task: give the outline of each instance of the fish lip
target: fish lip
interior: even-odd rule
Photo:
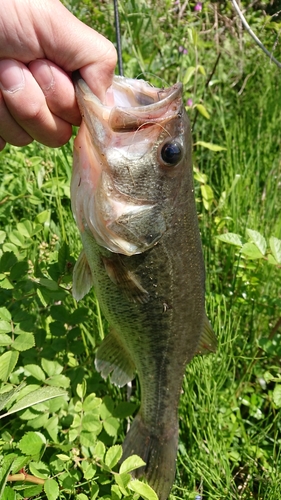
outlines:
[[[151,104],[135,106],[126,106],[114,105],[110,106],[102,103],[98,97],[93,93],[78,71],[75,71],[72,76],[77,100],[82,117],[87,121],[93,121],[93,115],[102,123],[106,124],[108,128],[115,132],[129,132],[136,129],[145,124],[164,123],[172,118],[177,116],[181,113],[182,103],[182,84],[179,82],[167,89],[158,89],[150,86],[145,82],[141,80],[134,80],[115,75],[111,89],[113,91],[119,89],[126,91],[131,89],[135,90],[133,84],[145,87],[143,91],[143,95],[150,92],[158,95],[159,100]],[[87,104],[91,103],[91,108],[90,113],[85,104],[85,100]],[[163,99],[159,94],[163,94]]]

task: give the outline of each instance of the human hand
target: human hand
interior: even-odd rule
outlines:
[[[81,118],[76,101],[74,89],[71,79],[71,72],[79,69],[82,77],[97,96],[103,101],[107,88],[111,85],[116,61],[116,52],[114,47],[106,38],[81,22],[64,7],[59,0],[9,0],[1,10],[0,17],[0,152],[7,142],[17,146],[24,146],[35,140],[51,147],[57,147],[66,143],[72,135],[72,125],[80,125]]]

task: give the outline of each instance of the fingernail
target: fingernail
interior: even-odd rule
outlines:
[[[16,92],[23,89],[25,85],[25,80],[24,73],[22,68],[17,61],[13,60],[0,60],[0,88],[5,91],[12,93]]]
[[[47,62],[43,61],[39,60],[41,61],[36,61],[33,64],[37,66],[36,71],[35,77],[38,83],[46,96],[47,92],[54,87],[54,77],[50,66]]]

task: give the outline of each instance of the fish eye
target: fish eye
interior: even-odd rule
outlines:
[[[161,157],[164,162],[168,165],[170,166],[174,166],[179,163],[182,157],[182,148],[181,146],[178,142],[174,141],[170,141],[172,142],[167,142],[162,146],[161,153]]]

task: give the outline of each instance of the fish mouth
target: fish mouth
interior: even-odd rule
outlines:
[[[136,80],[119,76],[114,76],[112,86],[107,90],[104,103],[101,102],[93,93],[80,75],[79,71],[73,72],[73,79],[78,105],[83,118],[88,125],[91,124],[91,128],[96,129],[95,123],[103,124],[113,132],[132,132],[137,130],[141,127],[146,127],[158,123],[164,124],[181,113],[182,101],[182,83],[177,83],[168,89],[161,89],[153,87],[143,80]],[[99,137],[98,130],[94,130],[97,137]]]

